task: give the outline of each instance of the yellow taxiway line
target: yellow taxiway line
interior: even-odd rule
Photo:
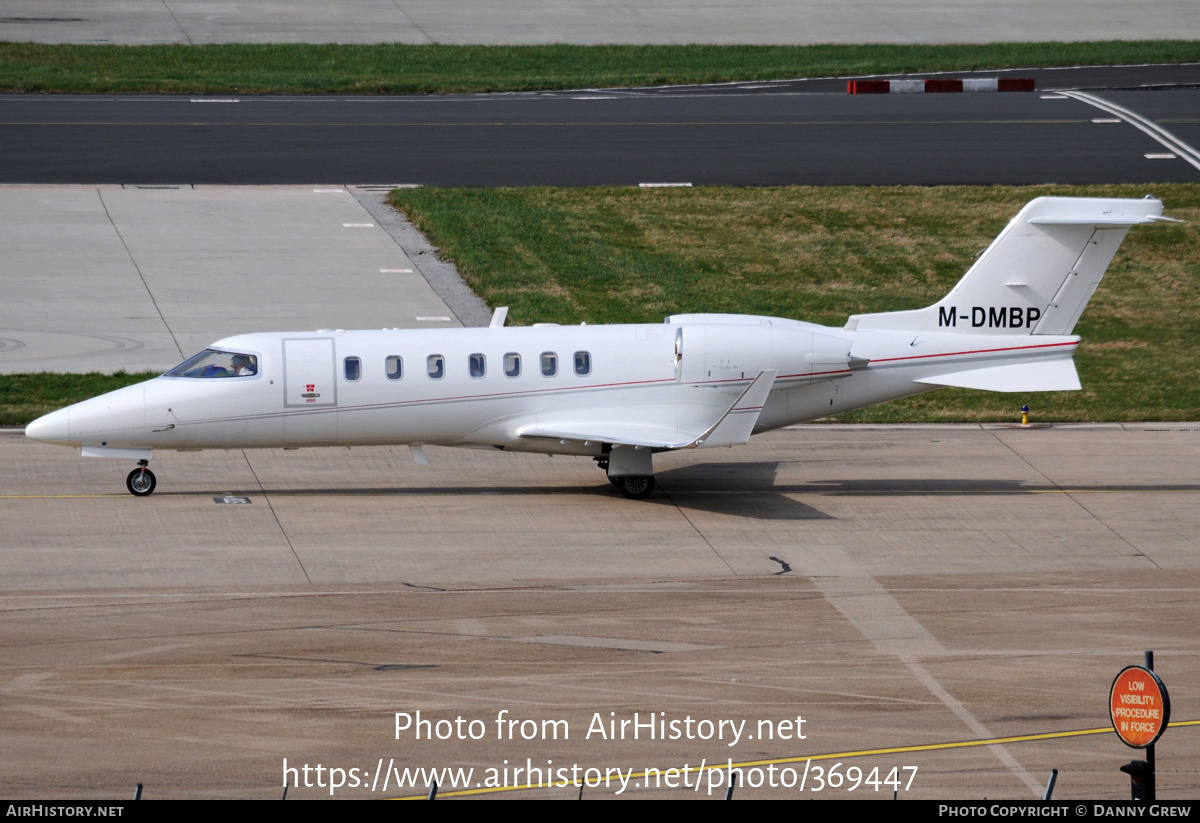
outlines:
[[[957,749],[1069,738],[1109,733],[1114,733],[1111,725],[1100,728],[1084,729],[972,740],[827,753],[733,763],[732,768],[749,768],[773,765],[782,765],[820,760],[843,759]],[[457,790],[437,793],[440,798],[458,797],[547,788],[567,788],[558,782]],[[730,762],[702,767],[672,767],[682,775],[726,769],[730,768]],[[1169,722],[1169,728],[1200,726],[1200,720]],[[402,800],[426,800],[426,794],[391,798]],[[626,779],[645,779],[649,773],[645,771],[628,775]]]

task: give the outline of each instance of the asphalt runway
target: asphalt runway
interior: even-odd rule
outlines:
[[[831,81],[841,92],[809,93],[801,82],[667,90],[595,90],[572,93],[453,96],[292,97],[125,97],[7,96],[0,100],[0,122],[8,162],[0,169],[0,183],[212,184],[304,184],[322,182],[464,186],[629,185],[651,182],[739,185],[897,185],[1186,182],[1200,179],[1200,96],[1196,66],[1127,68],[1108,75],[1097,69],[1046,75],[1042,93],[897,95],[847,95],[844,81]],[[1055,89],[1086,89],[1086,97],[1062,97]]]
[[[417,468],[402,448],[211,452],[156,456],[159,492],[145,500],[122,493],[125,465],[0,434],[5,473],[0,483],[0,638],[6,711],[0,764],[10,798],[126,798],[140,781],[149,797],[279,797],[285,766],[314,769],[288,797],[330,797],[314,767],[360,770],[334,797],[409,796],[427,790],[417,774],[384,790],[376,772],[450,766],[476,769],[468,788],[491,797],[576,797],[577,786],[493,792],[485,779],[529,782],[505,767],[619,768],[639,775],[622,796],[705,797],[713,774],[700,789],[669,788],[643,770],[732,763],[763,770],[820,766],[913,776],[901,798],[1031,799],[1057,767],[1056,798],[1122,799],[1129,785],[1117,768],[1133,756],[1105,727],[1107,689],[1116,673],[1152,647],[1178,723],[1200,721],[1197,624],[1200,426],[1149,424],[1040,428],[802,426],[757,437],[746,447],[664,455],[654,498],[638,503],[618,496],[588,460],[430,448],[431,467]],[[1168,731],[1158,746],[1160,799],[1196,797],[1200,730],[1183,724]],[[605,739],[594,726],[636,714],[695,725],[692,739]],[[806,789],[742,785],[737,797],[890,798],[891,787],[815,791],[812,774]],[[395,714],[419,712],[449,739],[429,740],[396,730]],[[751,739],[714,736],[721,720],[746,722]],[[482,736],[471,741],[449,731],[459,717]],[[584,797],[616,797],[616,785],[585,787]],[[536,722],[503,731],[496,718]],[[442,774],[442,797],[463,788]]]

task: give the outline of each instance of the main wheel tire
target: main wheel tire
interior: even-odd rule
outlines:
[[[126,483],[128,491],[135,496],[142,497],[148,496],[153,493],[156,487],[156,477],[148,468],[136,468],[128,474]]]
[[[613,478],[615,484],[624,496],[630,499],[644,499],[649,497],[655,489],[655,482],[653,476],[640,476],[633,475]]]

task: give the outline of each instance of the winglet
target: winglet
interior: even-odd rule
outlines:
[[[508,307],[497,307],[494,312],[489,325],[490,328],[500,328],[504,326],[508,311]]]
[[[702,448],[743,444],[747,442],[761,413],[777,374],[777,370],[763,370],[712,427],[696,440],[694,445]]]

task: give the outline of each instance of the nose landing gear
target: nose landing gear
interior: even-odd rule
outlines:
[[[156,487],[156,476],[147,468],[149,460],[141,459],[138,463],[139,468],[133,470],[127,477],[126,483],[128,491],[135,496],[142,497],[148,496],[153,493]]]

